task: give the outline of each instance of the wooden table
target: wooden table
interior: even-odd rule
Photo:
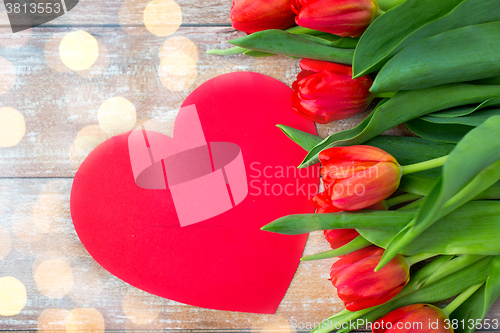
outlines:
[[[330,266],[335,259],[301,263],[289,289],[276,314],[264,315],[209,310],[186,305],[147,294],[119,280],[100,267],[88,254],[76,236],[69,213],[69,197],[73,176],[83,160],[92,149],[112,135],[132,128],[119,113],[111,113],[104,119],[98,119],[98,109],[106,99],[118,96],[125,98],[135,106],[134,125],[179,107],[183,100],[198,86],[217,75],[237,71],[251,71],[263,73],[291,85],[298,71],[298,61],[283,57],[253,58],[242,56],[211,56],[204,54],[207,49],[228,47],[226,40],[244,35],[231,28],[229,17],[231,0],[178,0],[182,15],[182,25],[169,36],[156,36],[145,28],[142,14],[149,0],[80,0],[80,4],[66,15],[39,27],[15,34],[10,31],[5,10],[1,5],[0,62],[0,107],[11,107],[18,111],[25,124],[18,118],[0,124],[0,130],[8,128],[12,136],[0,144],[12,146],[0,148],[0,277],[11,276],[23,284],[27,292],[27,304],[17,315],[0,317],[0,330],[39,330],[43,331],[180,329],[209,330],[294,331],[294,326],[307,331],[323,319],[344,309],[328,279]],[[81,29],[93,35],[99,44],[99,58],[90,70],[74,71],[64,65],[59,54],[59,45],[65,34]],[[365,113],[351,119],[317,127],[322,137],[334,132],[352,127],[365,117]],[[304,255],[327,250],[328,246],[320,232],[310,234]],[[489,318],[500,318],[500,303],[490,313]],[[403,127],[391,131],[394,135],[407,133]],[[195,63],[195,71],[188,65]]]

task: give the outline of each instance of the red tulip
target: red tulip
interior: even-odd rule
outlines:
[[[360,37],[366,29],[378,14],[379,7],[376,0],[292,0],[292,8],[297,16],[295,20],[299,26],[330,33],[344,37]]]
[[[365,110],[373,99],[373,95],[369,91],[373,81],[369,76],[363,76],[352,80],[352,67],[329,62],[307,59],[301,59],[300,64],[302,71],[298,74],[297,79],[291,87],[295,90],[292,94],[292,106],[295,112],[310,120],[318,123],[325,124],[337,120],[349,118]]]
[[[388,198],[398,188],[402,173],[400,166],[394,157],[381,149],[371,146],[357,145],[359,146],[336,147],[324,150],[319,155],[319,159],[322,165],[321,172],[326,194],[321,195],[324,207],[326,207],[325,201],[340,210],[352,211],[364,209]]]
[[[378,320],[372,324],[372,333],[385,333],[406,332],[410,333],[414,332],[423,333],[450,333],[454,331],[451,327],[447,329],[445,327],[451,326],[447,324],[446,325],[445,320],[449,319],[444,311],[431,305],[425,304],[415,304],[402,307],[391,312]]]
[[[268,29],[286,29],[295,25],[295,15],[291,8],[290,0],[233,0],[230,16],[233,27],[248,34]]]
[[[409,280],[409,265],[406,259],[402,256],[398,255],[379,271],[374,272],[375,267],[377,266],[382,256],[384,249],[372,245],[342,257],[332,265],[330,274],[332,284],[337,288],[338,296],[344,303],[348,311],[356,311],[382,304],[388,301],[392,298],[406,285]]]
[[[331,230],[324,230],[325,239],[329,242],[332,249],[336,249],[341,247],[345,245],[355,239],[360,234],[354,229],[333,229]]]

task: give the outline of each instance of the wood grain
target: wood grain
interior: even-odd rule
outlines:
[[[229,14],[231,1],[177,0],[182,9],[183,25],[174,36],[159,37],[152,35],[144,28],[141,14],[148,1],[128,0],[80,0],[79,5],[68,14],[45,25],[15,35],[8,31],[5,13],[0,9],[0,56],[10,61],[16,68],[16,80],[11,90],[0,96],[0,107],[11,106],[23,114],[26,124],[26,134],[19,144],[9,148],[0,148],[0,230],[8,231],[0,239],[0,276],[14,276],[27,287],[28,302],[21,314],[11,317],[0,317],[0,330],[21,330],[64,331],[71,311],[80,308],[94,308],[103,318],[107,330],[185,329],[194,330],[213,330],[290,331],[290,325],[296,323],[303,330],[308,330],[323,319],[344,309],[328,279],[329,268],[335,259],[301,263],[292,283],[276,314],[272,315],[259,315],[201,309],[143,293],[107,273],[88,254],[78,239],[69,217],[69,196],[73,177],[79,164],[92,148],[109,137],[98,125],[97,111],[104,100],[117,96],[125,97],[134,104],[137,112],[137,124],[179,107],[183,100],[198,86],[217,75],[237,71],[251,71],[265,74],[291,85],[298,71],[298,61],[283,57],[253,58],[242,56],[224,57],[205,55],[207,49],[229,47],[225,40],[245,35],[230,28]],[[79,73],[70,70],[61,63],[58,52],[58,43],[64,34],[80,28],[93,34],[100,44],[101,55],[94,69]],[[161,62],[159,51],[165,42],[175,51],[183,52],[196,58],[196,80],[187,90],[177,92],[166,89],[158,75]],[[62,298],[49,298],[39,290],[42,263],[46,261],[63,263],[71,269],[73,283],[69,292]],[[367,112],[347,120],[317,127],[321,137],[358,125]],[[304,255],[325,251],[328,247],[320,232],[310,234]],[[172,37],[185,37],[196,45],[196,51],[169,43]],[[489,313],[488,318],[500,318],[500,302]],[[407,135],[408,131],[402,126],[390,131],[391,134]],[[80,311],[78,317],[73,311],[72,318],[83,318]],[[2,251],[8,252],[2,261]],[[7,69],[0,67],[0,74]]]

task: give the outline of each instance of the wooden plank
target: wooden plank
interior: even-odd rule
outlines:
[[[100,44],[100,57],[93,69],[79,74],[68,69],[60,60],[58,46],[62,37],[68,31],[54,28],[38,29],[36,35],[20,48],[0,48],[0,55],[15,66],[15,84],[7,93],[0,95],[0,107],[13,107],[23,115],[26,123],[26,135],[15,147],[0,148],[0,177],[71,177],[85,156],[98,144],[110,136],[102,131],[98,125],[97,112],[101,104],[108,98],[119,96],[128,99],[136,108],[138,123],[179,107],[184,99],[198,86],[217,75],[237,71],[251,71],[266,74],[290,85],[298,72],[297,60],[276,56],[265,58],[254,58],[243,56],[217,56],[204,54],[207,49],[227,47],[226,39],[242,35],[230,28],[181,28],[172,38],[161,38],[153,36],[132,37],[119,28],[105,28],[96,38]],[[160,51],[165,44],[162,55],[177,53],[187,54],[191,58],[197,58],[193,85],[187,84],[183,91],[172,91],[165,87],[159,77],[160,65]],[[351,119],[318,126],[319,135],[323,136],[339,130],[352,127],[364,118],[365,113]],[[167,85],[193,79],[186,76],[165,78]],[[118,129],[130,130],[120,125],[119,119],[115,119]],[[0,64],[0,73],[8,72],[8,68]]]
[[[79,0],[78,5],[66,14],[46,24],[46,26],[88,27],[111,26],[136,27],[140,26],[144,27],[143,13],[150,0],[108,0],[104,1],[94,0]],[[229,16],[232,0],[176,0],[175,2],[179,5],[182,13],[182,23],[185,25],[229,25],[231,22]],[[0,24],[8,24],[6,16],[0,15]],[[3,1],[0,5],[0,14],[5,12]]]
[[[335,259],[301,263],[290,288],[275,315],[262,315],[202,309],[149,295],[130,286],[103,270],[87,253],[78,239],[69,217],[69,197],[72,179],[0,179],[0,272],[0,276],[13,276],[26,286],[29,302],[19,315],[11,317],[0,317],[0,329],[32,330],[44,325],[52,318],[67,314],[63,309],[70,310],[82,307],[89,307],[97,310],[104,318],[106,329],[182,328],[187,329],[255,329],[277,325],[282,329],[293,320],[297,322],[316,322],[340,310],[342,306],[328,280],[329,267]],[[327,250],[328,246],[321,233],[312,233],[304,254]],[[46,270],[51,262],[65,263],[53,274]],[[6,243],[11,243],[10,251],[5,255]],[[50,277],[57,279],[51,283]]]

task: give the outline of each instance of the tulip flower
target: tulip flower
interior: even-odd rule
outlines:
[[[360,37],[373,20],[377,17],[379,11],[379,7],[376,0],[292,0],[292,8],[297,16],[295,20],[299,26],[330,33],[338,36],[347,37]]]
[[[324,150],[319,155],[319,159],[322,165],[321,173],[326,191],[319,195],[321,200],[316,201],[322,203],[322,209],[327,210],[327,204],[335,207],[339,210],[353,211],[367,208],[391,196],[398,187],[402,174],[401,167],[393,156],[376,147],[360,145],[357,146],[337,147]]]
[[[230,16],[232,22],[232,26],[236,29],[250,34],[259,31],[270,29],[286,29],[295,25],[295,15],[291,8],[290,0],[233,0]]]
[[[316,60],[306,59],[301,59],[300,64],[302,71],[298,74],[297,79],[291,87],[295,90],[292,94],[292,107],[294,111],[306,118],[318,123],[325,124],[337,120],[345,119],[353,116],[365,110],[373,99],[374,95],[369,91],[373,81],[369,76],[363,76],[352,80],[352,68],[351,66]]]
[[[375,333],[415,332],[424,333],[450,333],[454,330],[444,321],[449,319],[446,313],[442,310],[434,306],[427,304],[413,304],[395,310],[389,313],[372,324],[372,332]]]
[[[348,311],[356,311],[382,304],[388,301],[396,295],[409,281],[409,265],[405,257],[398,255],[394,258],[382,269],[376,272],[374,270],[383,254],[384,249],[374,246],[369,246],[342,257],[332,265],[330,274],[332,284],[337,288],[338,296],[344,303]]]

